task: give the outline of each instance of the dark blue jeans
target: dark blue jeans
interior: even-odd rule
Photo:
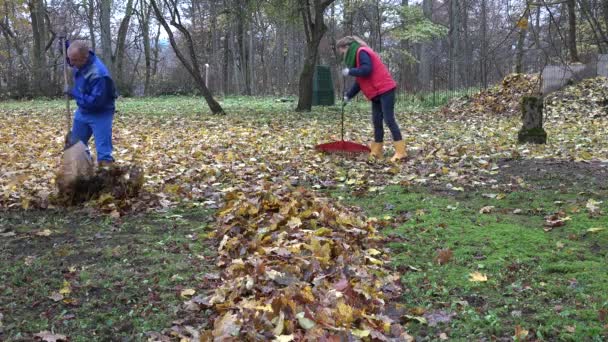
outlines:
[[[400,129],[395,119],[394,111],[395,99],[395,91],[394,89],[372,99],[372,120],[374,128],[374,142],[381,143],[384,139],[384,135],[383,120],[388,127],[392,135],[393,141],[398,141],[402,140]]]

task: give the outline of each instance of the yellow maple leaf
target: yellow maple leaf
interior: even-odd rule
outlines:
[[[197,292],[193,289],[185,289],[181,291],[181,297],[186,297],[194,295]]]
[[[486,275],[479,272],[473,272],[468,275],[470,276],[469,281],[474,282],[486,282],[488,279]]]

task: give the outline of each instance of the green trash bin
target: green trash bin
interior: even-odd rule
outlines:
[[[335,104],[335,96],[334,89],[330,67],[326,66],[316,66],[314,75],[313,80],[313,94],[312,105],[331,106]]]

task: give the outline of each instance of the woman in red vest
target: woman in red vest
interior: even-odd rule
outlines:
[[[361,91],[372,104],[372,118],[374,129],[374,141],[371,145],[371,156],[382,159],[383,153],[383,141],[384,135],[383,120],[391,132],[395,148],[395,154],[390,161],[396,161],[407,157],[405,146],[399,127],[395,119],[394,112],[396,83],[391,76],[388,70],[379,57],[363,40],[355,36],[346,36],[337,42],[338,51],[344,56],[344,60],[347,67],[341,72],[345,76],[356,76],[356,81],[352,87],[344,96],[345,104]]]

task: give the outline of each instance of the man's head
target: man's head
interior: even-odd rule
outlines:
[[[69,47],[67,51],[68,57],[70,61],[70,64],[77,68],[81,68],[88,62],[89,54],[89,48],[87,42],[80,40],[76,40],[78,41],[71,42]]]

